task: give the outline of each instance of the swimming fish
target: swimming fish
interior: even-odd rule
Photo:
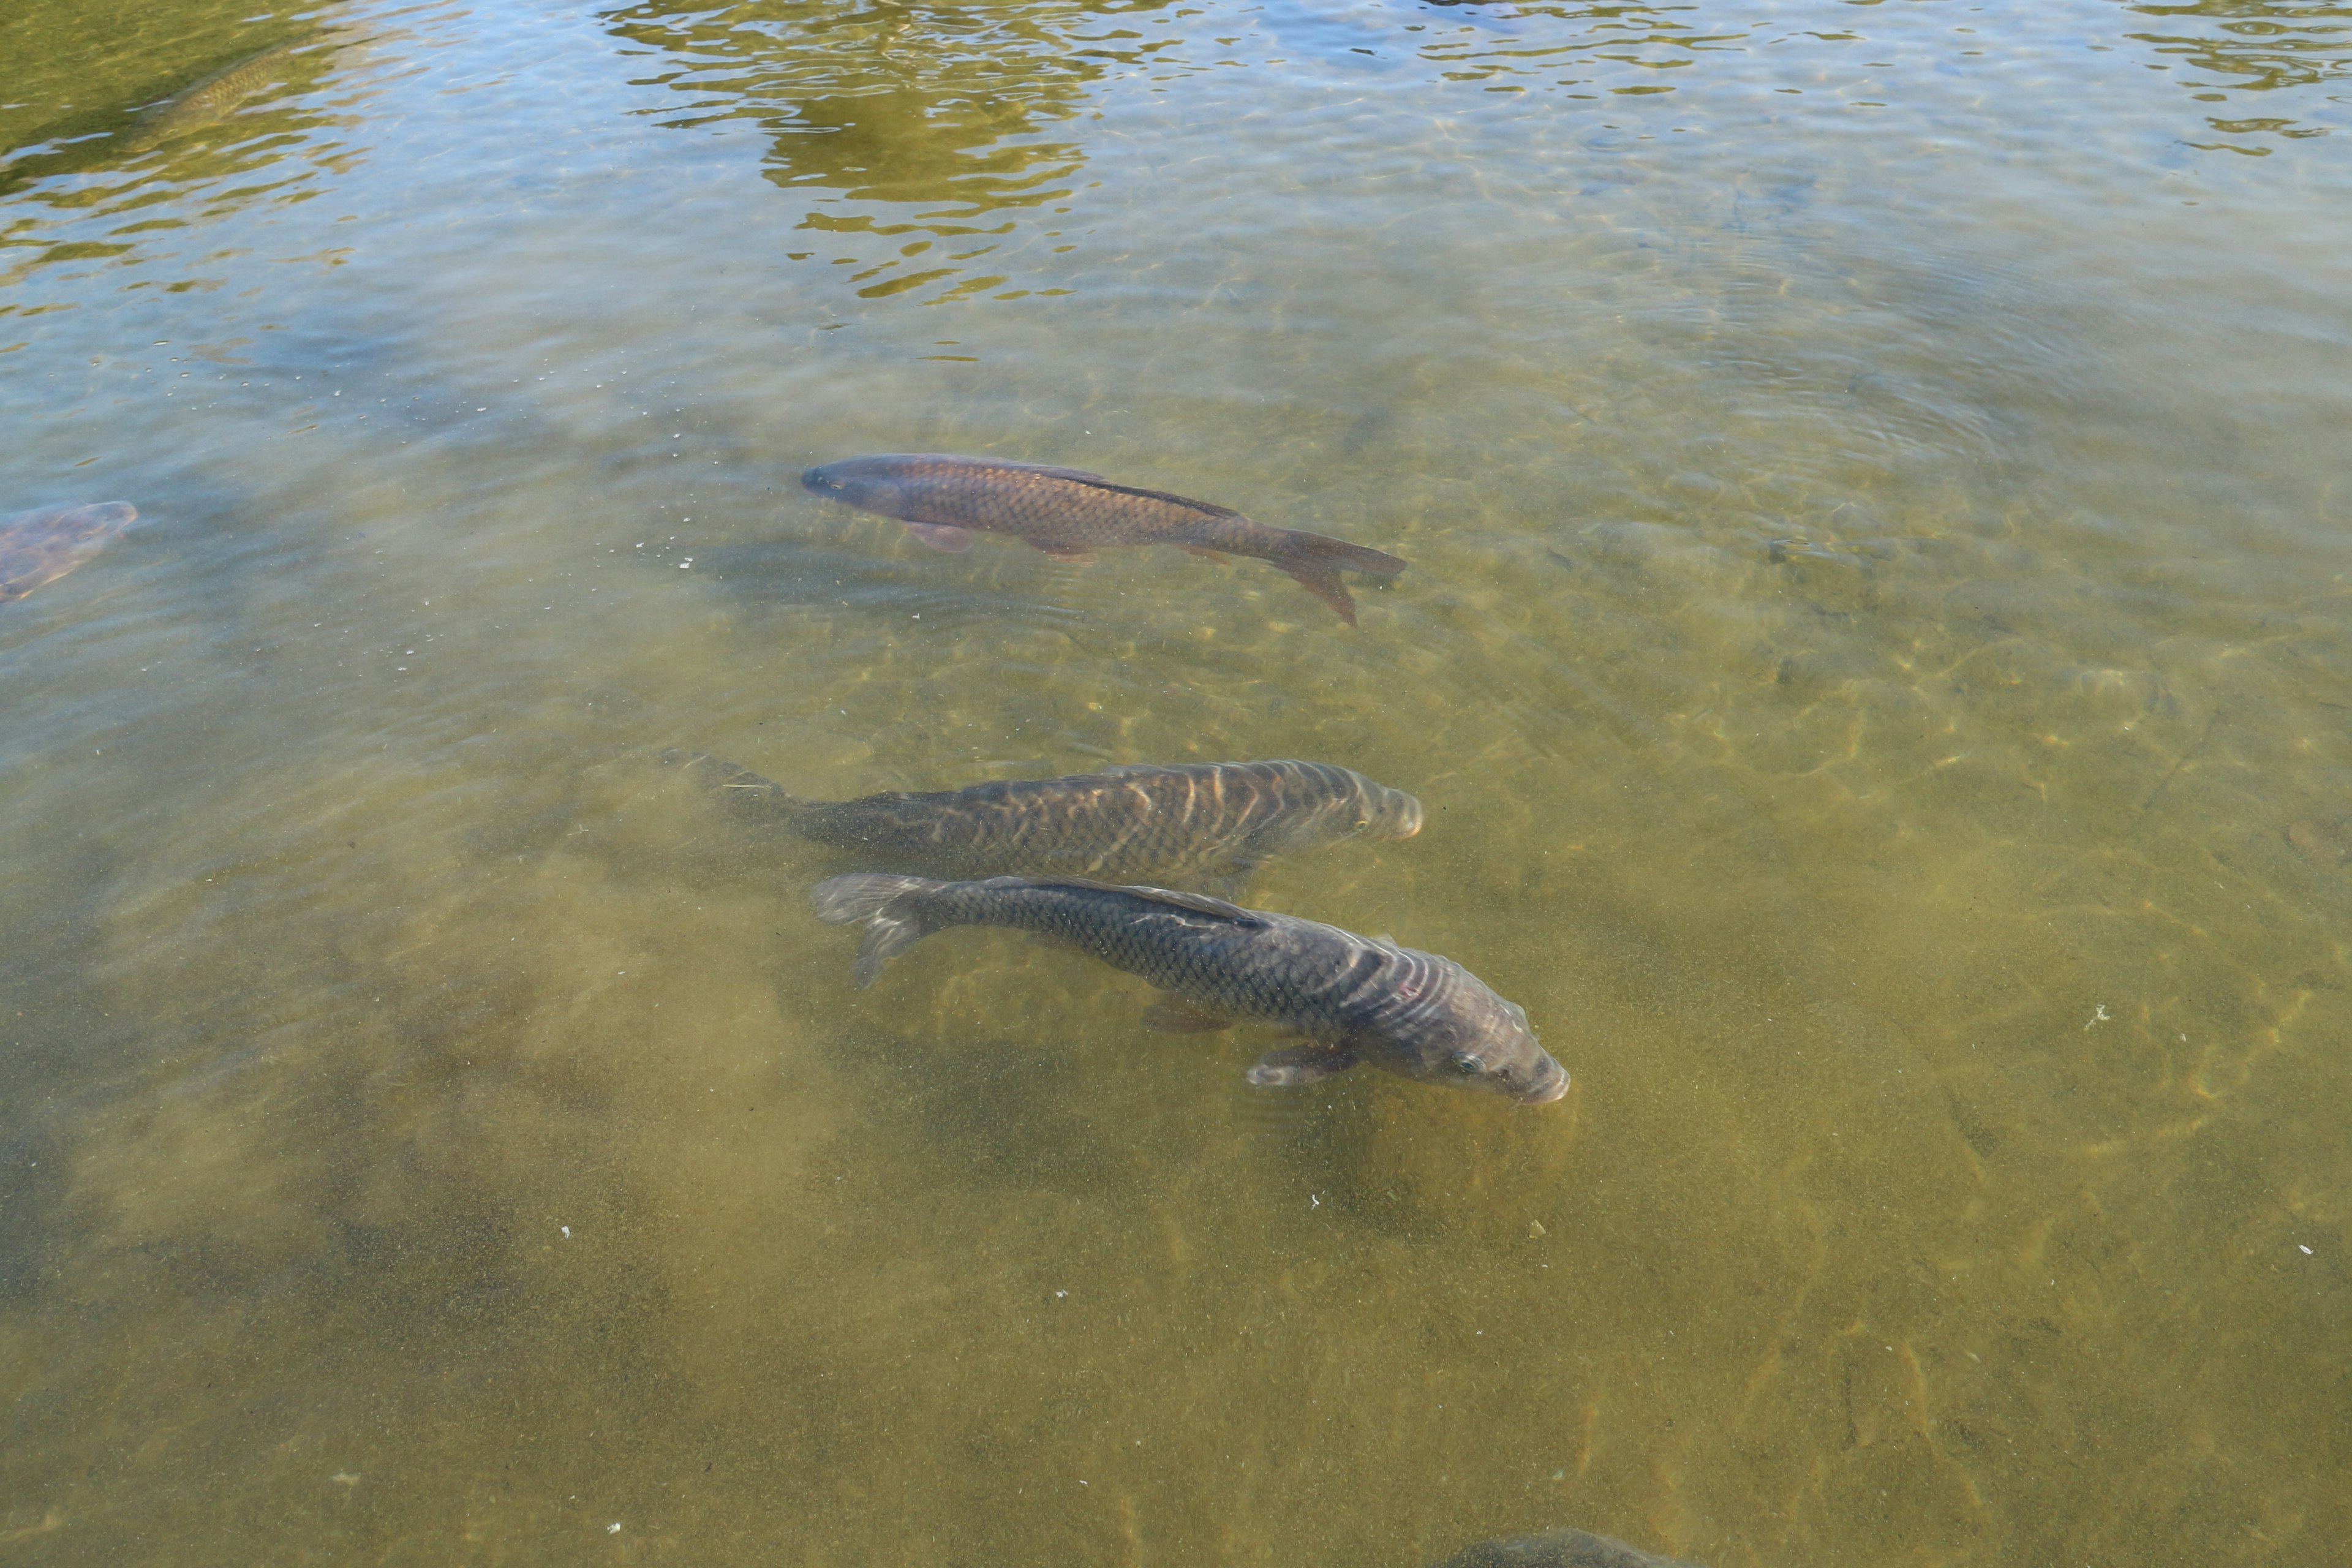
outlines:
[[[1161,491],[1115,485],[1096,473],[975,456],[886,454],[848,458],[811,468],[801,476],[804,488],[824,498],[902,520],[919,542],[951,553],[967,550],[973,530],[1016,535],[1055,560],[1092,562],[1094,546],[1170,544],[1214,559],[1241,554],[1267,561],[1292,576],[1352,626],[1356,621],[1354,600],[1337,574],[1341,568],[1389,579],[1404,570],[1408,563],[1383,552],[1312,532],[1263,525],[1228,509]]]
[[[1118,766],[1090,774],[985,783],[953,791],[884,793],[839,803],[795,799],[768,779],[708,755],[671,752],[664,757],[690,768],[740,816],[781,822],[801,837],[832,847],[856,849],[899,868],[957,878],[1011,872],[1072,873],[1110,881],[1188,877],[1237,886],[1267,857],[1358,837],[1403,840],[1420,831],[1423,810],[1415,798],[1339,765],[1297,761]]]
[[[1520,1009],[1448,959],[1298,918],[1244,908],[1200,895],[1075,878],[1003,878],[948,883],[910,876],[856,872],[825,879],[814,889],[816,914],[829,923],[866,922],[855,973],[860,987],[871,984],[888,959],[933,931],[967,923],[1023,929],[1083,950],[1171,994],[1145,1012],[1147,1025],[1173,1032],[1221,1029],[1238,1018],[1271,1022],[1307,1037],[1307,1044],[1269,1051],[1247,1074],[1250,1082],[1268,1088],[1312,1084],[1361,1063],[1412,1079],[1489,1090],[1525,1104],[1549,1102],[1567,1091],[1569,1076],[1541,1047]]]
[[[128,501],[48,507],[0,518],[0,604],[16,600],[75,570],[119,535],[138,515]]]
[[[1574,1529],[1561,1529],[1528,1536],[1479,1542],[1434,1564],[1431,1568],[1696,1568],[1700,1565],[1645,1552],[1621,1541]]]
[[[266,48],[201,79],[172,97],[142,111],[122,144],[123,153],[142,153],[173,137],[226,118],[255,96],[283,83],[291,73],[293,57],[314,41],[309,34]]]

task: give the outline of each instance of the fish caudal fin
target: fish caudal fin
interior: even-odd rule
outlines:
[[[867,924],[856,963],[856,984],[860,989],[871,984],[889,959],[919,941],[934,928],[924,920],[924,896],[945,884],[931,879],[897,874],[855,873],[834,877],[819,883],[812,893],[818,919],[836,924],[863,921]]]
[[[1409,563],[1378,550],[1305,531],[1286,531],[1283,552],[1272,562],[1334,610],[1349,626],[1357,622],[1354,600],[1337,574],[1344,569],[1385,578],[1395,576],[1405,569]]]

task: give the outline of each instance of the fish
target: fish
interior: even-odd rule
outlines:
[[[1527,1536],[1483,1542],[1443,1560],[1430,1568],[1700,1568],[1700,1565],[1641,1551],[1621,1541],[1574,1529],[1561,1529]]]
[[[860,988],[872,984],[889,959],[934,931],[959,925],[990,925],[1029,931],[1143,978],[1168,994],[1145,1011],[1146,1025],[1176,1034],[1218,1030],[1244,1019],[1275,1024],[1307,1042],[1269,1051],[1247,1072],[1250,1083],[1269,1088],[1306,1086],[1363,1064],[1416,1080],[1481,1089],[1528,1105],[1558,1100],[1569,1088],[1568,1073],[1543,1049],[1523,1012],[1452,960],[1300,918],[1245,908],[1202,895],[1144,886],[1117,886],[1087,879],[1004,877],[959,882],[868,871],[828,878],[814,889],[815,913],[827,923],[865,922],[854,975]]]
[[[1351,626],[1357,623],[1355,601],[1337,574],[1343,569],[1386,579],[1401,574],[1409,563],[1384,552],[1319,534],[1261,524],[1229,509],[1162,491],[1118,485],[1089,471],[980,457],[888,454],[845,458],[810,468],[802,474],[803,487],[820,497],[900,520],[921,543],[950,553],[969,549],[973,531],[1013,534],[1055,560],[1090,563],[1096,546],[1171,544],[1213,560],[1236,554],[1265,560],[1288,574]]]
[[[889,792],[838,802],[797,799],[766,778],[708,754],[672,752],[664,760],[690,768],[738,816],[779,823],[810,841],[880,858],[895,869],[960,878],[1013,872],[1075,874],[1117,883],[1155,877],[1202,879],[1237,889],[1265,858],[1359,837],[1402,841],[1422,828],[1423,810],[1415,797],[1338,765],[1301,761],[1126,765],[1055,778],[988,782],[949,792]]]
[[[173,96],[142,111],[123,142],[125,153],[143,152],[181,134],[225,119],[258,94],[282,84],[289,77],[293,58],[313,41],[309,34],[262,50],[205,76]]]
[[[130,502],[117,501],[51,507],[0,517],[0,605],[16,600],[75,570],[120,535],[139,514]]]

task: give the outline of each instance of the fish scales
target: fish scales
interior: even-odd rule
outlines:
[[[957,877],[1011,871],[1065,871],[1116,881],[1186,872],[1215,878],[1243,878],[1265,858],[1355,837],[1405,838],[1419,831],[1423,813],[1415,798],[1338,765],[1300,761],[1134,765],[1042,780],[992,781],[950,792],[891,792],[843,802],[799,801],[765,778],[718,759],[670,753],[699,774],[740,816],[778,821],[813,842],[883,857],[897,868]]]
[[[972,530],[1013,535],[1057,558],[1090,562],[1094,546],[1169,544],[1211,556],[1239,555],[1265,560],[1287,573],[1351,625],[1356,620],[1354,600],[1337,574],[1342,569],[1389,578],[1404,570],[1407,563],[1383,552],[1317,533],[1265,525],[1227,508],[1164,491],[1118,485],[1090,472],[1002,459],[940,454],[885,454],[838,460],[804,470],[802,484],[815,495],[901,520],[917,538],[935,549],[956,552],[969,548]]]
[[[1305,1037],[1308,1045],[1268,1053],[1251,1072],[1252,1081],[1272,1088],[1310,1083],[1361,1063],[1414,1079],[1479,1088],[1536,1104],[1565,1093],[1568,1076],[1539,1045],[1523,1013],[1454,961],[1310,921],[1161,889],[1114,886],[1086,879],[1004,877],[955,883],[893,874],[857,873],[829,879],[814,889],[817,914],[830,923],[866,922],[856,971],[859,985],[870,984],[888,959],[934,931],[961,925],[1005,926],[1058,939],[1171,994],[1194,1028],[1242,1017],[1271,1023]]]

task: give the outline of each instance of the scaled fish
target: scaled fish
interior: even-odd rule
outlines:
[[[847,458],[809,468],[801,476],[803,487],[822,497],[904,521],[911,533],[931,548],[952,552],[969,549],[972,530],[1014,534],[1056,560],[1091,562],[1095,546],[1170,544],[1214,559],[1237,554],[1266,560],[1292,576],[1353,626],[1356,620],[1354,600],[1337,574],[1343,568],[1388,579],[1403,571],[1408,563],[1382,552],[1316,533],[1262,525],[1229,509],[1164,492],[1114,484],[1096,474],[1062,468],[976,457],[890,454]]]
[[[226,118],[252,98],[286,81],[295,55],[313,41],[310,34],[273,46],[207,75],[170,98],[142,111],[126,138],[121,150],[126,153],[144,152],[172,138]]]
[[[825,922],[866,922],[856,970],[858,985],[869,984],[888,959],[934,931],[968,923],[1023,929],[1076,946],[1173,994],[1146,1011],[1146,1023],[1175,1032],[1223,1028],[1237,1018],[1271,1022],[1307,1037],[1310,1044],[1271,1051],[1249,1070],[1249,1081],[1268,1088],[1311,1084],[1361,1063],[1417,1079],[1482,1089],[1529,1105],[1555,1100],[1567,1090],[1569,1075],[1541,1047],[1522,1010],[1448,959],[1302,919],[1242,908],[1207,897],[1146,887],[1118,887],[1083,879],[1001,877],[981,881],[943,882],[908,876],[857,872],[827,879],[814,889],[815,911]]]
[[[960,878],[1008,872],[1071,873],[1117,882],[1149,877],[1210,879],[1237,886],[1265,858],[1357,836],[1402,840],[1420,831],[1423,812],[1415,797],[1336,765],[1293,761],[1170,765],[1133,764],[1058,778],[992,782],[943,792],[891,792],[838,803],[795,799],[766,778],[708,755],[671,752],[741,816],[781,822],[803,837],[833,847],[856,849],[900,868]]]
[[[1573,1529],[1561,1529],[1533,1535],[1479,1542],[1435,1564],[1431,1568],[1695,1568],[1698,1565],[1646,1552],[1620,1541]]]
[[[0,517],[0,604],[16,600],[75,570],[121,532],[138,516],[132,504],[121,501],[51,507]]]

